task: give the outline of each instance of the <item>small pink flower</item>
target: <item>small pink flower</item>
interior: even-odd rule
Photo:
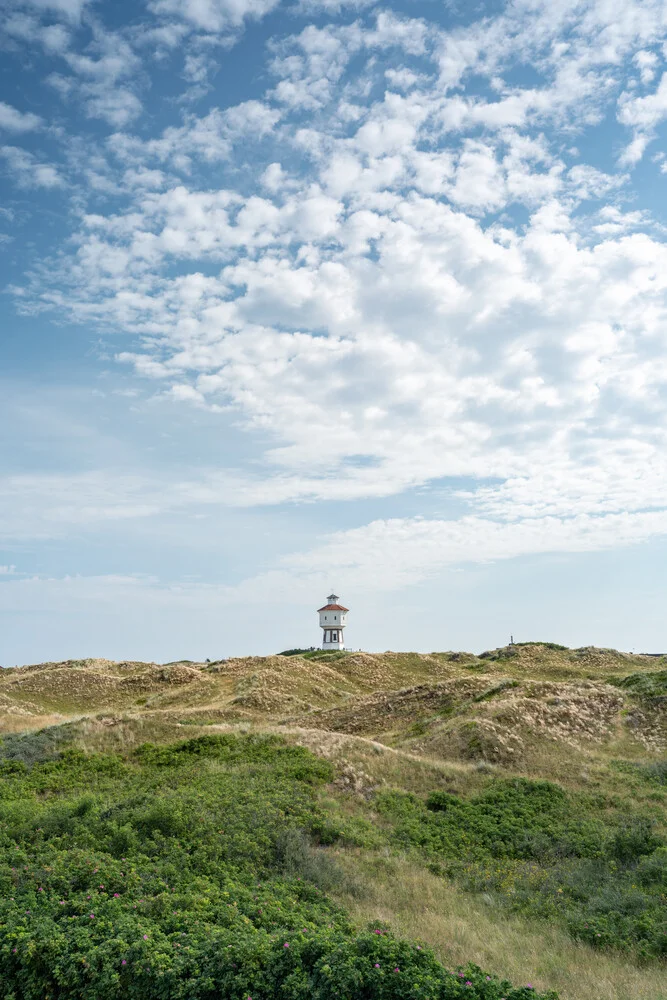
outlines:
[[[285,948],[290,948],[289,943],[285,942],[283,946]]]
[[[380,964],[379,963],[375,963],[375,968],[380,968]]]
[[[95,917],[94,913],[90,913],[89,915],[90,919],[94,919]]]
[[[471,987],[473,985],[471,981],[466,981],[465,985],[467,986],[465,987]]]
[[[118,893],[114,893],[114,898],[119,898],[120,894]]]
[[[143,937],[144,940],[147,940],[148,939],[148,935],[146,934],[144,934]]]
[[[400,971],[399,968],[400,967],[395,967],[394,972],[397,973]]]
[[[59,901],[59,905],[65,905],[65,901]]]
[[[121,964],[124,966],[128,963],[127,962],[125,959],[123,959]]]

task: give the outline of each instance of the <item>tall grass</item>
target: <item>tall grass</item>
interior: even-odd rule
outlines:
[[[664,967],[639,968],[629,960],[613,952],[601,952],[571,939],[565,932],[554,925],[505,913],[481,897],[468,894],[408,860],[365,856],[358,852],[340,851],[337,858],[365,888],[363,894],[340,893],[338,899],[358,921],[386,921],[401,935],[428,943],[442,962],[451,967],[467,961],[489,968],[517,983],[530,982],[539,989],[548,987],[556,990],[562,1000],[667,1000],[667,978]]]

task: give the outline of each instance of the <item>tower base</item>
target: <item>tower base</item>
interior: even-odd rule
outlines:
[[[322,650],[341,650],[345,648],[343,633],[343,629],[325,629],[324,632],[322,646]]]

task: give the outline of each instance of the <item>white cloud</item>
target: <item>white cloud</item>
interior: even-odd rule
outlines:
[[[39,127],[41,123],[39,116],[29,112],[21,112],[4,102],[0,102],[0,128],[16,132],[20,132],[31,131]]]
[[[589,165],[585,164],[579,164],[571,168],[568,172],[567,179],[575,196],[579,199],[601,198],[623,185],[627,179],[625,175],[611,175]]]
[[[633,61],[639,70],[642,83],[647,85],[654,79],[655,73],[655,67],[659,64],[659,59],[655,52],[640,50],[634,56]]]
[[[89,117],[103,119],[116,128],[124,126],[139,115],[142,105],[132,87],[126,82],[138,72],[141,65],[140,60],[127,41],[119,33],[108,32],[98,27],[94,32],[94,39],[86,53],[69,51],[65,57],[74,75],[67,80],[73,90],[83,101]]]
[[[667,116],[667,73],[664,73],[655,91],[651,94],[640,97],[633,96],[631,92],[624,92],[619,99],[618,119],[623,124],[634,129],[634,138],[626,148],[621,158],[623,164],[633,165],[641,159],[646,148],[655,135],[655,129]]]
[[[57,91],[64,100],[75,98],[81,101],[88,117],[102,119],[116,128],[124,127],[138,116],[142,109],[141,101],[135,92],[142,68],[141,61],[130,43],[122,33],[107,31],[97,22],[92,23],[93,40],[82,50],[73,43],[70,33],[61,25],[43,25],[35,19],[16,15],[6,26],[11,33],[29,43],[37,42],[42,45],[49,55],[59,55],[71,72],[53,71],[46,76],[46,82]]]
[[[215,108],[203,117],[187,115],[183,126],[166,128],[159,138],[144,141],[120,132],[109,138],[109,149],[123,162],[141,163],[154,159],[161,163],[169,162],[174,169],[189,173],[194,160],[211,163],[229,158],[235,146],[242,140],[250,137],[254,139],[261,138],[271,131],[280,118],[280,113],[263,102],[251,100],[224,110]]]
[[[629,212],[623,212],[615,206],[607,205],[600,210],[599,215],[601,221],[593,226],[595,232],[605,236],[619,234],[644,227],[648,228],[651,224],[651,219],[647,212],[640,210]]]
[[[71,255],[35,280],[39,302],[88,325],[121,329],[136,341],[118,355],[176,405],[233,413],[241,428],[260,434],[265,448],[256,475],[228,474],[224,486],[207,475],[180,492],[131,483],[106,503],[91,486],[90,518],[140,517],[196,494],[202,501],[244,504],[383,496],[458,476],[479,482],[462,497],[474,514],[459,520],[375,522],[350,539],[374,559],[383,538],[400,580],[457,560],[630,543],[665,530],[667,415],[667,250],[660,227],[644,209],[625,209],[632,179],[612,163],[618,130],[590,164],[574,148],[588,149],[586,130],[617,109],[620,124],[634,131],[625,162],[637,160],[667,113],[667,75],[656,86],[652,52],[665,30],[665,6],[657,0],[623,0],[620,12],[601,0],[552,3],[517,0],[498,14],[449,31],[429,22],[383,11],[345,23],[309,25],[296,36],[270,42],[272,88],[234,106],[187,115],[157,134],[130,132],[128,123],[140,108],[134,89],[142,68],[128,41],[97,29],[91,49],[65,53],[71,75],[51,78],[63,94],[80,94],[88,111],[119,127],[104,148],[120,201],[83,212]],[[273,3],[156,0],[150,7],[167,24],[183,21],[201,32],[223,32],[268,11]],[[199,43],[184,54],[187,82],[205,87],[212,65]],[[339,536],[302,560],[304,569],[337,547]],[[15,168],[33,178],[36,164],[13,151]],[[519,83],[524,66],[532,67],[529,83]]]
[[[667,510],[636,515],[619,514],[596,517],[581,515],[566,518],[548,517],[516,523],[501,523],[477,517],[464,517],[454,521],[432,520],[416,518],[374,521],[364,527],[335,533],[318,547],[285,560],[285,570],[297,575],[315,573],[322,565],[335,576],[341,587],[370,588],[389,591],[402,588],[429,578],[448,566],[495,561],[513,557],[563,551],[588,552],[642,543],[655,536],[667,534]]]
[[[583,553],[640,544],[667,532],[667,512],[648,512],[635,517],[624,514],[595,517],[580,515],[568,518],[546,517],[520,523],[500,523],[479,517],[464,517],[455,521],[403,518],[374,521],[364,527],[332,533],[311,549],[280,559],[275,569],[242,579],[236,584],[208,584],[199,582],[163,583],[153,577],[137,575],[69,576],[62,578],[27,576],[0,584],[0,611],[17,613],[37,607],[48,613],[72,609],[135,608],[145,613],[177,611],[180,617],[192,613],[219,615],[221,609],[235,605],[257,606],[271,600],[277,591],[285,594],[285,602],[309,604],[316,589],[324,587],[333,574],[342,591],[393,592],[436,576],[448,567],[493,562],[515,557],[565,551]]]
[[[245,20],[261,18],[277,6],[279,0],[150,0],[149,7],[155,14],[164,17],[179,18],[189,23],[196,29],[213,32],[219,32],[242,25]]]
[[[294,6],[294,12],[301,14],[321,14],[336,15],[347,10],[360,10],[373,5],[374,0],[299,0]]]
[[[61,187],[64,183],[63,179],[57,168],[50,164],[40,162],[35,155],[21,148],[13,146],[1,146],[0,151],[0,157],[4,159],[8,169],[16,183],[22,187],[40,187],[49,189]]]
[[[71,37],[69,27],[59,23],[44,25],[39,18],[22,12],[16,12],[5,19],[2,26],[5,33],[9,36],[30,44],[40,44],[48,55],[62,55],[69,47]]]

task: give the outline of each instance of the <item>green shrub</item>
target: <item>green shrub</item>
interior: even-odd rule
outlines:
[[[68,725],[49,727],[33,733],[4,735],[0,741],[0,762],[13,762],[21,764],[28,768],[42,762],[56,759],[63,747],[72,740],[71,730]]]
[[[612,679],[611,682],[637,696],[646,699],[664,699],[667,695],[667,670],[636,673],[621,679]]]
[[[517,911],[562,921],[574,936],[596,945],[631,949],[642,957],[660,958],[666,954],[667,922],[664,894],[667,853],[649,817],[621,817],[615,822],[604,816],[605,803],[567,794],[558,786],[545,781],[495,780],[480,794],[466,800],[439,790],[431,793],[424,801],[415,795],[394,791],[379,793],[376,804],[379,811],[390,824],[390,838],[402,848],[415,848],[434,872],[455,877],[469,890],[487,893]]]
[[[609,855],[624,863],[634,862],[643,856],[653,853],[657,847],[661,846],[661,842],[653,833],[654,824],[649,818],[636,817],[620,825],[610,839],[607,849]]]
[[[667,786],[667,760],[652,761],[647,763],[623,760],[615,760],[610,763],[613,768],[625,774],[652,784],[660,786]]]
[[[312,841],[338,837],[338,828],[318,804],[318,788],[332,777],[331,767],[302,748],[288,746],[274,737],[211,735],[166,747],[142,746],[130,759],[69,749],[57,756],[5,774],[0,803],[0,996],[5,1000],[118,1000],[278,1000],[500,1000],[524,1000],[537,994],[527,986],[516,988],[472,968],[454,974],[445,970],[428,949],[396,939],[382,927],[360,932],[322,891],[340,883],[342,875],[334,861]]]

